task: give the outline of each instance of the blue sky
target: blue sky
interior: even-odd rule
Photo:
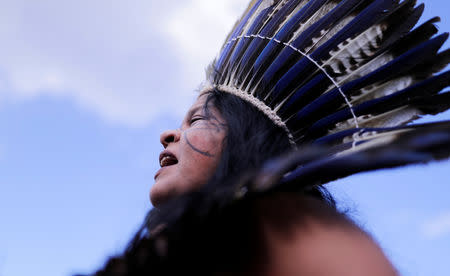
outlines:
[[[216,54],[226,34],[248,2],[243,0],[194,0],[176,1],[134,0],[126,1],[87,0],[69,1],[44,0],[40,1],[1,1],[0,22],[0,134],[0,276],[24,276],[38,273],[50,276],[92,272],[104,262],[107,256],[120,252],[151,206],[147,197],[158,165],[158,155],[162,148],[158,143],[160,131],[178,126],[181,117],[196,95],[195,90],[203,79],[205,67]],[[357,175],[329,185],[342,204],[359,223],[373,235],[403,275],[449,275],[450,269],[447,258],[450,254],[450,204],[447,196],[450,192],[450,161]],[[444,18],[439,26],[441,31],[450,31],[450,19],[445,17],[450,9],[450,5],[444,0],[428,0],[424,19],[438,14]],[[450,111],[436,118],[450,120]]]

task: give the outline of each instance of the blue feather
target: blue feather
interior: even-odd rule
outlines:
[[[389,26],[389,30],[387,30],[380,49],[378,49],[378,53],[382,53],[386,51],[386,50],[391,51],[392,46],[408,40],[407,37],[414,32],[409,33],[411,30],[417,23],[423,13],[424,9],[424,3],[415,8],[414,7],[416,0],[408,0],[404,1],[392,14],[391,13],[385,22]],[[405,43],[411,47],[411,48],[421,42],[417,40],[417,43]],[[420,37],[426,37],[425,33],[421,33]]]
[[[259,0],[248,12],[243,19],[236,28],[235,28],[230,37],[230,39],[237,37],[240,34],[247,23],[247,22],[255,12],[262,2],[264,0]],[[232,44],[227,44],[229,45],[226,45],[221,55],[216,63],[215,68],[218,72],[222,68],[223,64],[227,58],[229,53],[232,49]]]
[[[356,80],[351,82],[345,86],[344,92],[353,89],[361,88],[379,81],[392,79],[395,76],[406,72],[416,65],[421,63],[434,56],[447,39],[449,35],[448,33],[444,33],[428,41],[424,42],[403,54],[371,73]]]
[[[343,41],[361,32],[372,25],[375,22],[379,20],[380,16],[385,16],[388,10],[392,8],[393,2],[392,0],[377,0],[366,8],[361,13],[334,36],[316,50],[310,55],[312,59],[316,61],[324,59],[328,56],[330,51]],[[283,92],[289,87],[293,85],[292,82],[299,79],[298,76],[309,76],[313,73],[318,70],[315,64],[306,58],[301,58],[294,66],[289,69],[287,73],[283,75],[275,85],[271,91],[272,96],[275,98],[283,96]],[[287,57],[288,52],[293,52],[293,50],[284,49],[279,56],[282,60],[276,59],[263,76],[264,82],[266,84],[271,82],[275,75],[284,64],[286,58],[289,58],[290,54]],[[286,51],[286,55],[282,54]]]
[[[356,116],[367,114],[376,114],[385,112],[407,104],[416,97],[422,94],[432,94],[437,93],[449,85],[450,85],[450,70],[448,71],[423,81],[392,94],[365,102],[353,108]],[[327,130],[337,123],[343,121],[352,117],[351,111],[347,108],[346,108],[319,120],[308,129],[308,135],[320,131]]]
[[[334,156],[321,159],[317,161],[309,163],[291,172],[281,180],[283,184],[291,182],[300,183],[309,183],[320,184],[324,183],[353,174],[360,172],[385,168],[402,166],[413,163],[423,163],[434,159],[432,154],[420,152],[412,148],[400,150],[394,149],[383,151],[377,155],[369,155],[364,152],[359,152],[346,156],[335,158]],[[443,140],[448,144],[450,139],[449,135],[444,135],[439,141]],[[326,171],[326,176],[322,173]]]
[[[241,38],[237,44],[232,54],[229,62],[228,65],[229,68],[234,68],[236,65],[236,60],[241,56],[243,51],[245,51],[251,40],[252,39],[245,38]],[[270,7],[265,9],[260,13],[247,32],[246,35],[250,35],[256,33],[259,28],[260,28],[262,24],[266,19],[269,13],[273,11],[273,6]]]
[[[310,1],[291,18],[281,29],[273,38],[279,41],[287,42],[294,31],[295,31],[299,24],[305,20],[318,10],[327,0],[313,0],[315,1]],[[258,57],[253,67],[255,71],[258,71],[262,65],[271,56],[273,52],[280,44],[274,41],[270,41],[268,45],[264,49]],[[360,0],[349,0],[352,1],[362,1]]]
[[[318,87],[321,86],[326,85],[330,82],[324,74],[319,74],[306,84],[300,87],[282,106],[277,113],[280,117],[284,118],[290,115],[290,111],[294,109],[300,109],[301,107],[306,105],[309,101],[306,100],[311,93],[315,93],[319,90]]]
[[[285,173],[282,181],[285,185],[292,184],[297,188],[300,182],[304,185],[313,185],[322,184],[331,181],[353,174],[364,171],[401,166],[416,163],[423,163],[438,159],[447,158],[450,154],[450,121],[431,124],[427,124],[405,127],[399,127],[379,130],[386,135],[390,135],[394,139],[387,143],[382,143],[367,149],[356,150],[339,156],[337,156],[332,153],[340,150],[327,148],[330,154],[326,155],[321,151],[316,159],[302,164],[292,171]],[[398,129],[408,129],[406,133],[400,134],[394,132]],[[295,164],[290,164],[289,168],[295,167]],[[337,147],[341,148],[347,144],[342,144]],[[368,141],[377,140],[377,138],[373,138]],[[349,149],[352,143],[347,143]],[[358,145],[366,142],[357,142]],[[297,154],[301,156],[302,151]],[[374,131],[379,132],[376,128]],[[308,160],[312,160],[311,156]]]
[[[283,6],[281,10],[277,12],[276,16],[263,28],[259,34],[260,36],[267,37],[272,36],[279,26],[285,20],[286,16],[294,10],[300,0],[294,0]],[[243,70],[245,71],[249,64],[249,60],[253,59],[255,55],[259,53],[258,49],[263,45],[267,44],[268,42],[267,40],[257,39],[253,39],[250,45],[245,52],[241,59],[240,63],[243,67],[237,75],[241,75]]]
[[[338,144],[341,144],[344,138],[352,136],[356,133],[359,133],[360,136],[363,136],[368,133],[376,133],[378,134],[400,130],[411,129],[418,127],[430,125],[438,125],[442,123],[440,122],[438,123],[429,124],[407,125],[397,126],[393,127],[373,128],[357,128],[347,129],[321,137],[313,141],[312,145],[322,146],[326,146],[324,145],[330,146]],[[351,141],[350,147],[352,143]]]
[[[377,0],[365,9],[356,17],[340,31],[317,49],[311,55],[312,58],[317,61],[318,60],[326,59],[332,49],[333,49],[339,44],[347,39],[352,37],[362,32],[390,13],[397,1],[393,0]]]
[[[351,136],[356,133],[360,132],[364,133],[365,132],[369,132],[380,131],[380,129],[378,128],[351,128],[353,129],[348,129],[335,133],[320,137],[318,139],[314,140],[312,144],[315,145],[322,146],[320,145],[325,145],[340,144],[344,138]]]
[[[341,19],[344,16],[348,15],[354,11],[360,5],[363,0],[348,0],[342,2],[331,11],[325,15],[322,19],[314,24],[309,28],[299,35],[299,37],[295,39],[292,43],[294,47],[302,49],[311,43],[312,39],[319,36],[320,32],[325,29],[330,28],[336,21]]]
[[[364,0],[345,0],[338,4],[334,9],[329,12],[322,18],[311,26],[301,34],[294,44],[298,44],[296,48],[302,48],[312,41],[313,38],[319,36],[320,32],[328,28],[358,7]],[[273,58],[273,55],[283,46],[274,41],[270,41],[258,57],[253,66],[253,79],[258,79],[264,65]],[[291,35],[298,23],[295,17],[293,18],[276,34],[275,39],[279,41],[288,41],[288,37]],[[293,49],[288,48],[284,54],[280,55],[279,59],[281,63],[293,53]],[[299,43],[304,42],[304,45]]]
[[[309,18],[317,12],[323,4],[329,0],[311,0],[303,8],[298,11],[294,17],[290,19],[286,25],[279,31],[275,37],[277,40],[284,41],[288,40],[287,38],[291,35],[293,31],[295,31],[299,24],[303,22]],[[263,51],[262,55],[270,55],[270,51],[271,51],[280,45],[274,41],[270,41],[269,43]],[[265,60],[262,56],[261,58],[258,57],[256,62],[259,63],[253,67],[257,69],[264,63],[260,63]],[[294,51],[289,48],[285,48],[284,51],[290,52],[289,57]],[[284,59],[283,65],[285,64],[285,60]],[[275,62],[277,62],[278,58],[277,59]]]
[[[428,58],[436,53],[448,37],[447,32],[431,40],[427,41],[398,57],[392,61],[373,72],[365,76],[344,85],[341,89],[347,96],[349,91],[359,89],[379,81],[386,81],[400,74],[405,72]],[[343,102],[343,97],[338,89],[336,88],[331,91],[321,96],[299,111],[292,120],[291,124],[298,124],[303,125],[307,123],[314,123],[313,119],[319,115],[324,116],[331,112]]]

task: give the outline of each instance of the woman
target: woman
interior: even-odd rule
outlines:
[[[253,106],[237,97],[217,90],[201,93],[187,113],[179,129],[169,130],[162,133],[160,141],[165,150],[159,156],[161,168],[155,175],[155,183],[152,187],[150,196],[152,203],[156,207],[171,198],[199,188],[208,182],[215,183],[233,182],[233,178],[239,176],[245,171],[250,171],[258,168],[270,158],[276,157],[293,149],[286,134],[280,127],[275,125],[262,113]],[[332,201],[324,188],[315,187],[311,192],[320,198],[324,197]]]
[[[329,155],[347,152],[356,152],[371,145],[382,145],[383,141],[380,136],[396,138],[400,132],[413,131],[418,127],[401,127],[423,115],[439,113],[449,108],[449,93],[439,93],[449,85],[449,72],[439,73],[450,62],[450,51],[439,51],[449,34],[434,36],[437,32],[436,23],[440,18],[434,18],[413,29],[424,9],[424,5],[415,6],[416,1],[368,0],[302,0],[274,1],[256,0],[251,3],[228,37],[218,57],[209,68],[206,82],[194,107],[195,111],[203,104],[198,117],[186,116],[181,129],[162,133],[161,142],[169,151],[160,156],[163,168],[152,190],[152,202],[157,205],[168,198],[202,186],[212,176],[212,182],[222,182],[228,178],[238,176],[242,171],[258,168],[265,161],[295,148],[306,149],[316,146],[325,147]],[[176,164],[178,156],[170,156],[170,149],[179,136],[182,147],[193,153]],[[215,138],[200,147],[192,143],[205,134],[214,134]],[[188,179],[195,170],[190,167],[183,171],[183,167],[192,157],[191,167],[198,162],[199,179]],[[163,171],[174,170],[179,167],[177,179],[164,181]],[[217,167],[215,174],[203,173]],[[219,141],[224,136],[224,143]]]
[[[98,275],[197,274],[242,275],[398,275],[395,270],[372,239],[335,208],[333,200],[320,185],[357,172],[446,158],[450,155],[450,123],[404,126],[423,114],[434,114],[450,108],[450,93],[440,93],[450,82],[450,72],[439,73],[450,61],[450,51],[438,52],[449,35],[432,36],[437,32],[434,18],[412,30],[423,11],[423,5],[415,6],[415,1],[367,0],[299,0],[276,1],[254,0],[229,35],[218,57],[209,70],[207,83],[183,121],[180,129],[164,132],[160,139],[165,149],[160,156],[161,170],[156,173],[150,197],[156,209],[152,210],[143,226],[123,256],[111,260]],[[272,159],[295,149],[296,153],[277,159]]]

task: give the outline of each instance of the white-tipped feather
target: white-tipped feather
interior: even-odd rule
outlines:
[[[287,134],[300,144],[320,137],[327,130],[315,129],[308,135],[305,130],[319,120],[344,108],[349,109],[352,118],[337,123],[328,133],[334,133],[352,128],[399,126],[405,124],[420,116],[424,112],[408,105],[380,114],[381,110],[373,109],[373,113],[357,117],[355,107],[365,102],[392,94],[409,87],[423,78],[413,74],[405,74],[394,79],[388,75],[361,88],[343,89],[346,84],[368,75],[388,64],[407,50],[414,50],[414,45],[404,45],[408,40],[399,41],[408,30],[408,26],[415,22],[417,13],[408,14],[407,10],[413,3],[406,3],[408,7],[400,7],[401,3],[386,1],[371,6],[372,1],[366,2],[357,2],[346,11],[339,10],[340,18],[333,18],[333,25],[314,30],[314,36],[308,41],[301,41],[302,47],[294,46],[293,42],[297,39],[314,24],[333,12],[342,1],[330,0],[314,11],[309,10],[306,18],[292,27],[282,40],[274,40],[278,33],[312,0],[301,0],[288,14],[279,12],[292,4],[295,0],[280,0],[276,1],[262,1],[244,25],[242,30],[227,42],[227,50],[222,53],[220,67],[218,73],[210,69],[212,87],[226,86],[251,95],[263,102],[283,119],[293,129]],[[347,28],[363,12],[375,18],[361,20],[361,24],[376,22],[362,30],[358,28]],[[266,55],[255,71],[255,61],[271,40],[280,46],[271,49],[270,58]],[[403,57],[395,66],[420,62],[417,54]],[[411,43],[417,43],[429,39],[427,32],[421,34],[415,33]],[[329,42],[335,43],[329,45],[330,53],[315,50]],[[345,28],[345,42],[335,36]],[[258,17],[258,26],[249,35],[249,29]],[[337,88],[339,94],[330,94],[317,100],[322,95]],[[328,79],[322,83],[316,83],[318,75]],[[280,53],[287,48],[293,49],[281,58]],[[255,50],[250,59],[248,54],[250,44]],[[400,13],[404,15],[405,24],[398,26],[404,18],[396,18]],[[311,61],[306,63],[298,63],[300,59]],[[293,94],[306,85],[301,90],[303,94]],[[240,53],[236,52],[237,45],[245,46],[239,48]],[[378,11],[381,4],[384,8],[383,12]],[[425,70],[437,65],[430,64]],[[299,106],[297,111],[295,106],[300,100]],[[394,45],[403,45],[393,49]],[[266,8],[273,8],[268,13]],[[271,28],[269,32],[267,28],[270,24]],[[428,48],[432,48],[433,44],[429,44]],[[298,68],[304,64],[306,68]],[[259,44],[251,43],[258,40]],[[264,12],[264,19],[260,16]],[[252,5],[258,2],[253,0]],[[247,12],[254,7],[250,6]]]
[[[305,21],[301,23],[297,30],[293,34],[289,42],[287,43],[291,43],[296,39],[306,30],[319,20],[330,11],[335,7],[338,5],[335,1],[331,1],[331,3],[328,3],[323,6],[319,9],[309,18]]]
[[[411,107],[404,106],[375,116],[370,114],[364,115],[358,117],[358,122],[361,128],[376,128],[393,127],[406,124],[424,114],[421,111]],[[342,131],[353,128],[355,127],[353,119],[350,119],[337,123],[334,128],[328,131],[328,134],[336,133]]]
[[[355,105],[377,98],[389,95],[402,90],[408,87],[413,84],[413,78],[409,76],[398,78],[381,84],[372,85],[372,86],[361,89],[361,94],[351,97],[351,103]]]
[[[363,63],[370,59],[376,52],[379,47],[379,43],[382,39],[387,26],[383,24],[378,24],[368,29],[357,37],[348,39],[337,46],[338,47],[330,52],[330,58],[322,64],[325,67],[330,67],[335,74],[342,74],[351,72],[352,68],[358,68]],[[351,60],[355,61],[357,63],[352,65]],[[372,47],[375,50],[371,50]]]
[[[420,117],[423,113],[419,110],[415,108],[407,106],[404,106],[381,114],[376,116],[373,116],[362,123],[362,127],[393,127],[397,126],[404,125]]]
[[[290,19],[291,20],[298,12],[299,11],[305,6],[308,1],[309,0],[304,0],[302,1],[301,1],[285,19],[278,27],[276,31],[275,32],[276,35]]]
[[[284,6],[290,1],[288,0],[281,0],[283,1],[279,1],[279,2],[273,10],[269,15],[263,24],[261,30],[273,19],[275,14],[280,11],[283,7]]]
[[[409,129],[397,129],[399,130],[394,130],[386,132],[368,131],[361,132],[357,132],[350,136],[348,136],[343,139],[343,143],[351,143],[355,141],[362,142],[366,142],[370,140],[389,137],[394,137],[398,135],[403,134],[411,130]]]
[[[322,35],[313,39],[314,43],[305,49],[305,53],[310,53],[314,51],[321,46],[328,40],[332,38],[335,35],[353,20],[356,17],[353,15],[349,15],[340,20],[339,22],[327,31]]]
[[[340,76],[341,77],[336,77],[337,82],[341,85],[342,85],[349,82],[371,73],[377,69],[383,66],[388,63],[394,59],[394,56],[389,53],[384,53],[381,55],[376,57],[367,63],[362,65],[362,66],[353,71],[349,72],[348,75]]]
[[[247,22],[241,33],[237,35],[240,35],[248,33],[249,28],[250,28],[255,20],[259,15],[262,11],[272,6],[275,2],[275,0],[263,0],[262,2],[257,9],[252,15]]]
[[[356,151],[360,151],[382,145],[388,144],[395,140],[396,136],[397,135],[386,134],[384,135],[380,135],[376,137],[367,137],[364,139],[364,143],[361,143],[357,145],[355,145],[351,148],[347,150],[342,151],[336,154],[336,156],[342,156],[348,154],[350,154]],[[356,136],[352,138],[352,142],[362,142],[362,140],[357,139],[357,136]]]

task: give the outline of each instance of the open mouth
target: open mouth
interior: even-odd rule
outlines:
[[[177,164],[178,162],[177,158],[171,153],[167,151],[165,151],[160,154],[159,162],[160,160],[160,166],[163,167],[171,166]]]

